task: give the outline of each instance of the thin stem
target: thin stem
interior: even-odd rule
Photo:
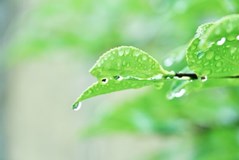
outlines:
[[[191,80],[195,80],[199,78],[198,77],[195,73],[175,73],[175,77],[181,78],[185,77],[189,77]]]
[[[239,78],[239,75],[235,75],[237,76],[225,76],[220,78],[230,78],[234,79],[235,78]]]
[[[203,80],[208,78],[205,76],[199,77],[197,74],[193,73],[175,73],[174,77],[180,78],[187,77],[191,80],[195,80],[199,79]],[[234,79],[239,78],[239,75],[235,75],[237,76],[228,76],[216,77],[212,77],[210,78],[219,79]]]

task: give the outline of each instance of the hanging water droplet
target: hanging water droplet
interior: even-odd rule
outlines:
[[[237,35],[236,39],[239,40],[239,35]]]
[[[205,77],[201,77],[201,81],[204,82],[206,82],[208,80],[207,76],[203,76]]]
[[[224,37],[222,37],[218,42],[217,40],[217,45],[221,46],[222,45],[226,42],[226,38]]]
[[[78,102],[72,105],[74,106],[72,107],[74,111],[76,111],[80,110],[80,109],[82,105],[82,103],[80,102]]]
[[[181,90],[174,92],[170,93],[167,97],[168,99],[172,99],[176,97],[177,98],[182,97],[186,92],[186,90],[185,89],[181,89]]]
[[[181,89],[181,90],[175,93],[174,92],[174,97],[182,97],[186,92],[186,90],[185,89]]]

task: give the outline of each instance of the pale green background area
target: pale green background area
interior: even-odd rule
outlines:
[[[227,87],[209,88],[193,92],[183,97],[169,101],[166,96],[171,86],[171,82],[158,91],[151,88],[125,91],[102,96],[83,102],[81,111],[77,112],[71,111],[71,106],[74,101],[86,87],[96,81],[88,72],[101,54],[112,48],[123,45],[134,46],[143,50],[153,56],[162,64],[165,69],[179,71],[185,66],[184,55],[177,56],[184,46],[189,43],[199,25],[239,11],[239,5],[237,0],[158,0],[113,0],[98,1],[94,0],[62,0],[58,1],[34,0],[22,0],[12,3],[10,9],[0,3],[2,11],[8,11],[5,20],[11,20],[10,26],[1,28],[2,37],[1,46],[1,79],[0,84],[1,95],[0,160],[40,160],[44,159],[59,160],[69,159],[74,160],[133,160],[179,160],[231,160],[238,159],[239,148],[238,111],[239,103],[238,99],[239,91],[237,87]]]

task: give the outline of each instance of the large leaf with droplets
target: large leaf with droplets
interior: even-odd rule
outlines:
[[[77,108],[80,102],[91,97],[116,91],[133,88],[138,88],[154,84],[158,85],[157,84],[162,82],[162,78],[167,75],[168,76],[175,74],[164,70],[156,60],[145,52],[136,48],[132,47],[122,46],[123,47],[114,48],[102,55],[90,71],[90,73],[98,79],[98,81],[87,89],[87,90],[82,93],[73,106],[73,108]]]
[[[191,42],[187,50],[187,59],[189,67],[199,75],[202,76],[218,77],[239,75],[239,62],[238,64],[239,56],[239,15],[232,15],[221,19],[213,23],[207,24],[200,26],[195,37]]]

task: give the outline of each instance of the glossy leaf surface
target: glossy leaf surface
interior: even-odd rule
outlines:
[[[188,48],[187,53],[187,59],[189,67],[199,75],[202,76],[218,77],[229,76],[234,76],[239,74],[239,62],[238,64],[239,56],[239,47],[238,49],[239,43],[239,15],[232,15],[221,19],[212,24],[212,23],[200,26],[195,37],[191,42]]]
[[[98,81],[87,89],[77,100],[73,106],[73,109],[77,107],[79,102],[91,97],[116,91],[124,90],[125,89],[138,88],[150,85],[155,84],[161,83],[164,76],[169,76],[174,74],[174,73],[166,71],[162,68],[156,60],[145,52],[136,48],[132,47],[123,46],[121,47],[115,48],[109,51],[102,55],[90,71],[90,73],[98,79]]]

